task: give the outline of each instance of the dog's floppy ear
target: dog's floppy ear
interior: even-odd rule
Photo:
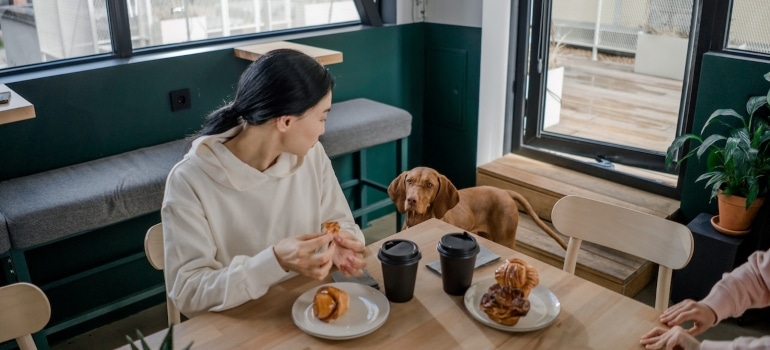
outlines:
[[[406,179],[407,171],[404,171],[392,181],[388,188],[388,194],[390,198],[394,203],[399,213],[404,213],[405,209],[404,205],[406,198],[406,187],[405,183]]]
[[[434,214],[436,218],[443,218],[446,212],[448,211],[458,204],[459,200],[459,195],[457,189],[447,177],[441,174],[438,175],[439,181],[439,187],[436,196],[431,205]]]

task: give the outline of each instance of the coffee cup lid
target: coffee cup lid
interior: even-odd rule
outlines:
[[[418,246],[412,241],[400,239],[395,239],[384,242],[379,251],[378,258],[382,261],[392,264],[406,264],[421,260],[421,253]]]
[[[439,240],[437,249],[440,253],[448,256],[463,257],[476,255],[480,250],[480,248],[473,236],[466,232],[460,233],[450,233],[445,235]]]

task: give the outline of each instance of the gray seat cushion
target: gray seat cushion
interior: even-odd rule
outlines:
[[[337,156],[406,137],[410,135],[412,116],[405,110],[371,100],[360,98],[341,102],[334,103],[327,118],[325,133],[319,138],[329,157]]]
[[[184,155],[190,145],[189,140],[178,140],[121,154],[32,175],[0,182],[0,211],[5,217],[12,248],[22,249],[48,242],[76,233],[93,229],[159,210],[161,206],[166,179],[170,170]]]

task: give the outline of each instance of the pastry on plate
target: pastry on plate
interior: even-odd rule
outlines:
[[[539,284],[539,273],[535,268],[524,261],[517,258],[506,259],[506,260],[495,272],[495,280],[502,286],[517,288],[521,289],[524,293],[524,297],[527,298],[533,288]]]
[[[539,282],[539,274],[535,268],[524,261],[517,258],[506,259],[501,266],[496,269],[495,276],[496,283],[489,287],[488,291],[483,295],[479,306],[493,322],[507,326],[513,326],[519,321],[520,317],[526,316],[530,308],[530,303],[528,298],[531,291]]]
[[[334,320],[343,315],[349,309],[349,295],[344,291],[332,286],[325,286],[318,289],[314,295],[313,308],[314,315],[322,321],[327,322]]]

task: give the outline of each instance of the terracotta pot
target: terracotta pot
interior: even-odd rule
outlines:
[[[759,209],[765,200],[764,196],[756,199],[748,209],[745,208],[746,198],[733,195],[723,195],[720,190],[717,196],[718,201],[719,219],[719,226],[728,230],[735,231],[745,231],[749,229]]]

